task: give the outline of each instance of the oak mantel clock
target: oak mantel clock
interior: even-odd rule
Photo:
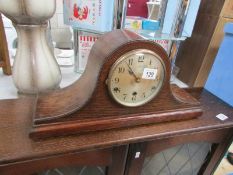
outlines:
[[[202,112],[199,102],[197,101],[184,90],[170,85],[170,63],[167,55],[161,46],[151,41],[144,40],[135,33],[125,30],[116,30],[104,35],[95,43],[91,51],[85,71],[78,81],[69,87],[38,96],[33,121],[33,127],[29,135],[34,139],[85,132],[133,126],[174,120],[189,119],[199,116]]]

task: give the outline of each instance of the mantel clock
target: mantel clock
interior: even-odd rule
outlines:
[[[33,121],[33,126],[30,135],[34,139],[93,131],[133,126],[175,120],[191,119],[199,116],[202,112],[199,102],[191,96],[184,90],[170,84],[170,63],[167,55],[163,48],[154,42],[142,39],[139,35],[127,30],[116,30],[106,34],[96,41],[90,53],[86,68],[79,80],[69,87],[38,96]]]

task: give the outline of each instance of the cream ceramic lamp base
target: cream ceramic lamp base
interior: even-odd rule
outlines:
[[[49,47],[46,39],[46,35],[47,25],[22,25],[16,24],[15,26],[18,36],[18,47],[15,60],[13,67],[13,79],[16,86],[20,92],[25,93],[30,93],[45,92],[59,87],[59,84],[61,80],[61,75],[60,70],[53,53]]]
[[[61,74],[60,69],[53,54],[50,49],[46,38],[47,22],[53,15],[55,11],[56,4],[55,0],[7,0],[0,0],[0,11],[6,16],[11,19],[14,24],[18,35],[18,47],[13,67],[13,78],[15,85],[20,93],[29,93],[31,94],[45,92],[58,88],[61,80]]]

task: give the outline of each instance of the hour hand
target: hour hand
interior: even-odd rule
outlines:
[[[127,65],[129,69],[129,74],[134,76],[136,81],[136,82],[140,82],[140,78],[136,76],[136,75],[128,63],[126,62]]]

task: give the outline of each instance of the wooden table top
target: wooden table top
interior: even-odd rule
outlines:
[[[148,140],[157,139],[178,135],[189,134],[193,132],[207,131],[217,129],[233,127],[233,108],[227,105],[223,102],[206,91],[199,89],[194,89],[190,91],[202,104],[204,111],[203,115],[196,119],[174,122],[170,122],[133,127],[129,128],[115,129],[111,130],[94,132],[78,135],[69,136],[38,141],[34,141],[29,138],[28,135],[31,128],[32,120],[32,115],[34,103],[33,104],[34,99],[28,97],[12,100],[0,100],[0,166],[9,163],[19,161],[23,161],[58,155],[96,149],[106,148],[118,145],[140,142]],[[218,113],[222,113],[229,117],[229,119],[222,121],[216,118]]]

